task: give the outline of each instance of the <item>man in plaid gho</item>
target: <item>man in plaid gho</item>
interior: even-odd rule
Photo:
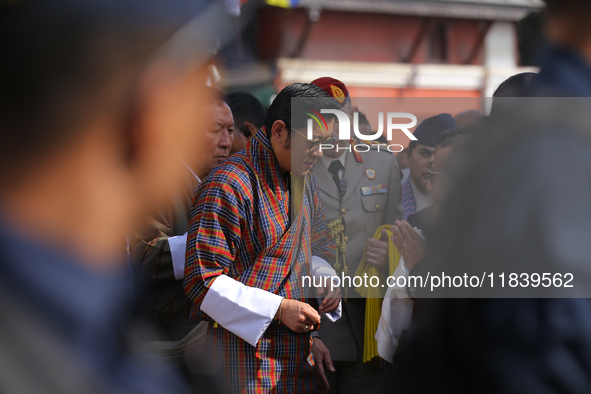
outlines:
[[[302,287],[302,276],[337,275],[328,263],[333,257],[336,249],[325,223],[315,181],[308,171],[322,154],[319,145],[331,138],[334,119],[327,116],[324,125],[314,124],[312,141],[306,138],[306,117],[292,117],[291,104],[293,97],[307,97],[307,107],[337,109],[336,101],[319,88],[310,84],[293,84],[283,89],[274,100],[266,116],[265,126],[256,133],[245,149],[232,156],[213,171],[202,183],[193,200],[187,247],[184,289],[194,303],[193,316],[209,320],[208,337],[213,356],[232,392],[257,393],[315,393],[311,331],[320,321],[319,311],[332,320],[340,318],[340,290],[317,289],[319,307],[317,312],[309,303],[316,303],[316,297],[308,298],[308,289]]]

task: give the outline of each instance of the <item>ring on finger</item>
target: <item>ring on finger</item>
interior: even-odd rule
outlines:
[[[307,325],[305,325],[304,328],[304,332],[308,332],[310,331],[310,327]]]

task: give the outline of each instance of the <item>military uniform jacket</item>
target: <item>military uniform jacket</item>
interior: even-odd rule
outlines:
[[[347,189],[341,200],[335,183],[330,172],[322,160],[318,160],[312,169],[312,173],[316,179],[327,224],[342,216],[345,224],[345,234],[347,242],[346,259],[349,275],[353,276],[361,261],[368,239],[372,237],[377,227],[383,224],[393,224],[395,220],[402,219],[400,171],[394,154],[388,151],[385,145],[372,145],[371,151],[358,153],[363,162],[358,162],[353,153],[347,151],[342,179],[347,181]],[[350,295],[358,298],[349,298],[347,303],[343,303],[343,317],[334,323],[323,320],[320,331],[321,338],[330,351],[333,360],[344,361],[355,361],[359,352],[363,349],[365,305],[365,299],[359,299],[359,294]]]

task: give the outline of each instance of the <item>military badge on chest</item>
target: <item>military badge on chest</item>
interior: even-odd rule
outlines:
[[[370,195],[387,193],[387,188],[385,184],[381,184],[379,185],[373,185],[369,186],[361,187],[361,192],[363,196],[367,196]]]

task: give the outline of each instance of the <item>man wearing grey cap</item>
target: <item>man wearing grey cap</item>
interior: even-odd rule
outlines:
[[[404,219],[417,212],[430,206],[433,201],[427,188],[429,180],[429,172],[430,164],[434,159],[434,153],[436,145],[436,139],[438,135],[455,126],[454,118],[449,114],[444,113],[425,119],[417,128],[413,134],[418,139],[410,143],[408,149],[408,159],[410,171],[410,176],[406,182],[402,185],[402,205],[404,209]]]
[[[203,63],[209,55],[204,38],[217,15],[223,15],[214,2],[100,1],[33,0],[1,3],[0,10],[0,126],[3,141],[0,145],[0,340],[0,393],[185,393],[187,389],[171,367],[146,356],[132,331],[138,324],[130,319],[124,248],[125,233],[133,230],[144,212],[162,199],[183,180],[185,169],[179,157],[186,158],[196,169],[201,165],[187,157],[202,136],[194,132],[204,115],[194,110],[205,103]]]

